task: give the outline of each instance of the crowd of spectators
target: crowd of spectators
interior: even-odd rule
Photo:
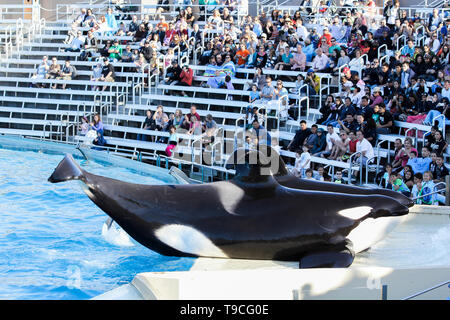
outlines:
[[[103,59],[104,64],[95,66],[91,80],[114,81],[114,68],[106,66],[116,62],[135,62],[135,71],[161,75],[162,83],[169,85],[193,86],[193,70],[187,65],[181,65],[173,48],[179,48],[180,56],[188,55],[192,59],[195,48],[203,46],[197,62],[206,68],[204,75],[210,78],[201,84],[205,87],[234,90],[233,80],[236,75],[236,68],[255,68],[254,77],[243,86],[248,91],[247,128],[251,130],[266,130],[264,121],[257,108],[262,104],[288,107],[295,102],[288,93],[317,96],[322,85],[322,74],[330,75],[339,90],[327,96],[321,104],[320,115],[310,129],[303,121],[293,139],[285,148],[298,154],[294,168],[295,174],[307,178],[311,155],[338,161],[347,161],[354,154],[353,160],[365,166],[373,156],[379,136],[395,133],[395,121],[433,126],[432,133],[426,137],[427,142],[420,152],[412,147],[411,139],[405,139],[401,155],[396,153],[394,161],[385,167],[392,167],[396,179],[385,177],[384,186],[407,192],[398,181],[406,179],[409,192],[414,192],[416,174],[422,174],[422,181],[441,181],[443,169],[437,173],[432,166],[412,166],[411,172],[404,169],[410,164],[426,158],[427,150],[441,160],[447,147],[445,132],[440,131],[450,122],[450,71],[449,67],[450,39],[450,19],[445,11],[435,9],[425,15],[403,10],[398,1],[388,0],[384,8],[378,12],[372,0],[344,2],[344,8],[336,9],[321,2],[319,7],[311,8],[308,0],[293,14],[276,10],[238,19],[231,13],[236,5],[229,2],[213,10],[202,25],[198,23],[200,17],[195,15],[187,2],[180,6],[177,15],[169,22],[162,14],[156,23],[145,14],[140,21],[135,14],[128,23],[118,22],[109,8],[106,15],[97,19],[90,10],[85,10],[74,20],[66,42],[69,46],[65,51],[80,52],[80,59]],[[152,124],[146,123],[145,128],[168,131],[182,127],[192,134],[203,133],[200,116],[160,115],[157,110],[151,118],[155,120]],[[71,77],[44,61],[38,68],[35,77]],[[101,49],[98,38],[105,35],[111,37]],[[264,70],[280,71],[276,77],[266,75]],[[170,94],[189,95],[183,90],[172,90]],[[284,85],[285,80],[295,85],[288,90]],[[172,119],[183,119],[180,124],[169,124]],[[88,27],[87,37],[80,31],[80,27]],[[295,77],[282,71],[296,71]],[[409,130],[408,135],[415,136],[415,130]],[[416,134],[422,139],[423,129]],[[121,40],[124,35],[133,40]],[[327,126],[325,132],[319,125]]]

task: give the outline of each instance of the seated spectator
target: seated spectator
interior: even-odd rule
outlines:
[[[247,130],[251,129],[253,121],[256,120],[262,125],[264,124],[264,115],[262,115],[259,111],[258,107],[254,106],[253,108],[249,106],[246,110],[246,129]]]
[[[421,151],[422,155],[422,157],[421,158],[417,157],[417,153],[413,150],[410,152],[409,157],[407,164],[408,165],[412,167],[414,173],[419,173],[423,174],[427,171],[430,170],[430,165],[432,161],[430,157],[430,151],[428,147],[424,146]]]
[[[98,81],[109,82],[114,82],[115,80],[115,74],[113,65],[110,63],[108,58],[104,58],[103,60],[104,64],[102,68],[102,75]],[[103,86],[103,87],[102,91],[106,90],[106,87],[108,86]]]
[[[387,189],[392,189],[392,185],[390,183],[390,177],[392,173],[392,165],[388,163],[388,164],[385,165],[384,170],[381,174],[380,176],[381,176],[380,180],[379,185],[380,186]]]
[[[339,134],[340,139],[337,140],[333,145],[330,156],[329,155],[328,159],[333,160],[341,159],[349,149],[349,144],[350,140],[348,137],[347,133],[343,130],[341,130]]]
[[[85,42],[85,38],[82,34],[82,31],[77,31],[77,36],[73,38],[71,42],[70,43],[70,47],[65,49],[64,51],[67,52],[80,52]]]
[[[311,134],[311,129],[307,128],[307,124],[305,120],[301,120],[300,123],[300,129],[296,131],[294,138],[291,140],[287,147],[288,150],[296,152],[297,150],[301,150],[301,148],[309,135]]]
[[[291,61],[293,58],[293,56],[290,50],[289,46],[287,46],[284,51],[280,54],[280,61],[275,65],[274,70],[287,70],[287,71],[291,70],[292,65]]]
[[[444,139],[441,131],[439,130],[437,130],[434,135],[434,141],[426,145],[431,148],[431,152],[435,152],[438,156],[443,154],[443,153],[446,149],[448,146],[447,142]]]
[[[137,29],[134,33],[133,42],[139,42],[146,38],[147,34],[147,32],[146,28],[144,24],[140,24],[138,30]]]
[[[236,64],[240,67],[243,67],[247,61],[250,54],[250,53],[246,48],[245,44],[243,43],[241,43],[239,49],[236,53],[235,56],[235,60]]]
[[[134,36],[137,31],[139,28],[139,24],[137,15],[133,15],[132,17],[132,21],[128,24],[128,30],[126,33],[127,36]]]
[[[143,53],[139,53],[137,58],[134,62],[136,66],[136,72],[141,73],[145,73],[149,71],[148,64],[147,60],[145,58]]]
[[[95,66],[92,67],[93,71],[92,70],[92,74],[90,78],[90,81],[99,81],[99,80],[102,76],[102,65],[99,61]],[[96,86],[92,86],[92,90],[95,91],[99,88]]]
[[[404,147],[400,149],[398,153],[396,153],[395,158],[393,165],[394,168],[400,168],[400,170],[406,166],[410,156],[409,157],[410,153],[414,151],[418,155],[418,151],[412,145],[412,140],[410,137],[406,137],[404,143]],[[396,143],[396,149],[398,145],[398,144],[397,140]]]
[[[380,111],[377,124],[377,130],[376,130],[378,134],[387,134],[391,133],[391,129],[393,128],[394,120],[390,112],[386,110],[386,106],[382,103],[378,106],[380,107]]]
[[[85,136],[86,135],[90,128],[88,120],[86,116],[83,116],[81,119],[81,123],[78,128],[79,132],[78,133],[83,136]]]
[[[87,9],[85,8],[81,8],[80,10],[80,14],[72,21],[72,25],[77,26],[77,27],[82,26],[82,24],[85,20],[87,16]]]
[[[190,65],[184,65],[181,72],[179,82],[175,85],[188,86],[192,86],[193,76],[193,70],[188,66]],[[182,90],[181,95],[187,97],[188,95],[183,91]]]
[[[339,118],[338,121],[339,127],[341,130],[341,132],[345,132],[348,133],[351,131],[355,131],[357,130],[356,125],[357,127],[357,124],[352,114],[353,113],[347,113],[345,118],[342,122]]]
[[[436,183],[445,182],[445,178],[448,174],[449,176],[449,171],[445,165],[444,163],[444,159],[443,155],[437,155],[436,158],[436,164],[431,172],[434,178],[433,182]]]
[[[347,155],[343,157],[343,160],[347,160],[350,156],[356,152],[356,146],[358,141],[357,136],[355,131],[352,131],[348,133],[349,138],[348,149],[346,154]]]
[[[303,144],[302,151],[304,152],[297,152],[296,154],[296,158],[294,167],[291,169],[291,173],[300,178],[305,178],[305,170],[310,169],[311,163],[311,155],[310,155],[308,146],[304,145]]]
[[[108,49],[109,57],[110,62],[116,62],[120,60],[121,59],[122,51],[123,50],[122,47],[119,43],[118,39],[115,39],[112,46]]]
[[[307,169],[305,172],[305,179],[314,180],[313,174],[313,170],[311,169]]]
[[[265,69],[274,69],[275,66],[278,61],[278,56],[276,53],[276,52],[275,48],[270,48],[268,51],[267,58],[265,66]],[[248,64],[247,62],[246,67],[251,67],[255,64],[249,63]],[[249,50],[250,52],[254,49],[250,48]],[[252,56],[249,56],[249,62],[251,57]]]
[[[125,25],[124,22],[120,22],[118,29],[114,34],[114,36],[123,37],[121,36],[126,36],[127,30]]]
[[[279,101],[278,110],[279,111],[278,115],[284,118],[287,117],[287,111],[289,108],[289,98],[288,96],[289,94],[287,90],[283,85],[283,83],[281,80],[277,80],[277,84],[275,89],[274,92],[273,100],[275,100]]]
[[[337,170],[335,174],[335,178],[333,182],[335,183],[346,184],[345,180],[343,179],[342,170]]]
[[[130,45],[127,45],[124,52],[123,50],[122,53],[120,57],[122,63],[123,62],[132,62],[134,61],[133,54],[132,50]]]
[[[147,110],[146,113],[146,117],[143,124],[143,128],[141,129],[148,130],[155,130],[156,128],[156,124],[154,119],[152,116],[151,110]],[[137,140],[142,141],[148,141],[147,135],[141,134],[139,133],[137,136]]]
[[[416,181],[416,188],[414,189],[414,193],[418,195],[415,197],[421,197],[417,199],[417,202],[421,204],[433,205],[437,205],[438,203],[436,200],[437,197],[436,194],[431,194],[436,190],[435,185],[433,181],[433,175],[430,171],[426,171],[423,175],[423,179],[421,184],[420,181],[419,176]]]
[[[187,133],[187,134],[192,135],[201,135],[202,133],[202,126],[201,121],[200,121],[196,118],[198,117],[192,116],[190,118],[190,123],[189,125],[190,127]]]
[[[110,6],[107,10],[107,14],[105,16],[106,22],[109,29],[107,33],[105,33],[109,36],[111,36],[117,31],[118,27],[118,23],[111,7]]]
[[[175,127],[177,130],[182,126],[184,118],[182,111],[179,109],[177,109],[173,115],[169,120],[168,126],[170,127],[171,125],[175,126]]]
[[[261,91],[265,85],[266,75],[264,75],[262,68],[256,68],[252,80],[252,82],[246,82],[244,85],[244,90],[253,90],[251,86],[256,85],[258,91]]]
[[[336,65],[334,66],[333,71],[334,73],[338,72],[341,67],[347,64],[348,65],[350,61],[350,59],[347,55],[345,50],[343,49],[339,51],[339,57]]]
[[[173,151],[177,145],[178,143],[178,133],[177,135],[175,126],[171,125],[169,128],[169,132],[170,134],[168,144],[165,150],[167,156],[171,157],[173,153]]]
[[[103,148],[99,148],[106,145],[107,143],[103,135],[103,130],[98,130],[97,133],[97,137],[91,142],[95,145],[99,147],[94,147],[91,149],[102,151],[100,150],[104,150]]]
[[[90,58],[97,57],[99,56],[98,49],[98,45],[99,43],[95,37],[92,31],[88,31],[88,35],[85,40],[84,42],[83,49],[81,53],[80,58],[82,61],[86,61]]]
[[[392,187],[392,190],[399,192],[403,194],[408,197],[412,194],[411,193],[408,187],[404,182],[401,175],[400,175],[396,173],[392,173],[390,176],[390,178],[389,182]]]
[[[327,125],[327,129],[328,133],[326,136],[326,146],[325,150],[317,154],[315,154],[315,156],[319,156],[323,158],[329,157],[331,153],[334,145],[338,142],[340,138],[334,130],[333,126],[329,125]]]
[[[215,142],[214,141],[214,136],[216,133],[218,127],[211,114],[208,114],[206,117],[202,127],[203,133],[204,131],[203,138],[203,144],[207,144]]]
[[[314,175],[314,179],[320,181],[329,181],[330,179],[329,175],[326,173],[324,168],[323,165],[320,165],[317,169],[317,174]]]
[[[61,67],[59,63],[58,62],[56,57],[53,57],[52,59],[52,63],[49,67],[48,73],[46,74],[46,78],[49,79],[54,79],[59,76],[59,75],[61,71]],[[56,86],[52,87],[55,88],[56,88]]]
[[[66,60],[65,63],[65,64],[62,68],[60,74],[56,79],[61,80],[65,80],[67,81],[72,80],[72,79],[74,75],[74,67],[70,65],[70,60]],[[62,89],[66,89],[66,83],[63,83],[61,86]],[[53,88],[56,89],[57,87],[57,85],[56,82]]]
[[[359,164],[363,163],[362,164],[363,167],[367,165],[367,161],[370,159],[373,159],[374,155],[374,151],[372,146],[364,137],[364,133],[360,130],[356,132],[358,143],[357,141],[356,151],[361,153],[356,155],[355,158],[355,162]]]
[[[191,128],[191,120],[192,116],[195,116],[199,122],[200,120],[201,122],[201,118],[199,114],[197,113],[195,104],[194,106],[193,104],[190,109],[190,113],[186,115],[185,114],[184,120],[182,126],[183,129],[188,130]]]
[[[102,133],[104,129],[104,126],[102,122],[99,114],[95,114],[93,120],[90,125],[91,125],[91,129],[96,131],[97,132],[101,131]]]
[[[268,76],[267,76],[265,81],[267,82],[261,91],[260,97],[261,95],[261,100],[267,102],[273,100],[274,95],[275,93],[275,89],[272,85],[272,78]]]
[[[327,72],[327,70],[329,67],[329,59],[324,53],[323,55],[322,49],[318,48],[315,52],[316,52],[316,57],[313,59],[312,68],[314,71],[315,72]]]
[[[303,74],[299,73],[297,76],[297,81],[295,81],[295,88],[290,88],[289,91],[290,93],[299,94],[303,96],[305,96],[307,92],[307,89],[304,87],[305,83],[305,76],[304,78]]]
[[[250,131],[250,135],[253,141],[257,141],[258,146],[259,145],[266,145],[270,146],[271,144],[271,137],[266,128],[262,125],[255,119],[252,123],[252,127]]]
[[[173,60],[171,65],[166,71],[166,75],[164,79],[164,83],[167,84],[174,84],[175,80],[176,82],[180,81],[180,77],[182,70],[180,66],[179,65],[177,60]]]
[[[307,72],[306,78],[305,80],[305,84],[307,84],[309,89],[309,94],[312,95],[316,94],[319,92],[321,84],[320,85],[320,80],[319,76],[316,75],[314,70],[313,69],[309,69]]]
[[[104,48],[99,49],[100,56],[105,57],[109,56],[109,55],[108,51],[112,44],[110,40],[107,40],[104,46],[102,47]]]
[[[384,103],[383,97],[381,95],[381,91],[380,87],[374,87],[372,91],[372,95],[370,98],[370,100],[373,102],[370,105],[371,108],[374,108],[375,105],[380,105],[378,104]]]
[[[154,114],[153,117],[154,122],[155,120],[155,130],[160,131],[165,131],[166,127],[168,123],[169,119],[166,113],[164,113],[162,105],[158,105],[157,109]]]

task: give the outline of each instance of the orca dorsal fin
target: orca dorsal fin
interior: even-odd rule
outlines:
[[[236,172],[235,180],[252,183],[267,182],[270,176],[272,179],[274,175],[284,175],[288,174],[286,167],[278,152],[269,146],[265,145],[258,145],[257,149],[252,149],[238,148],[231,154],[226,163],[226,168],[234,169]]]

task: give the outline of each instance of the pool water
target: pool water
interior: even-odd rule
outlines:
[[[114,224],[108,231],[104,223],[107,217],[83,192],[79,182],[73,181],[57,184],[50,184],[47,179],[64,156],[30,151],[20,151],[0,148],[0,299],[88,299],[130,282],[137,273],[152,271],[188,271],[196,259],[162,256],[144,247],[133,240]],[[147,184],[162,184],[167,182],[167,177],[158,177],[158,173],[152,176],[109,164],[76,159],[87,171],[125,181]]]

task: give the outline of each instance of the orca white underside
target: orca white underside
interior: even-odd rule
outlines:
[[[160,228],[155,231],[155,237],[167,245],[182,252],[201,256],[223,258],[227,258],[229,257],[208,238],[204,234],[192,227],[184,225],[174,224],[170,225],[167,225]]]
[[[376,219],[370,218],[363,221],[354,229],[350,233],[346,238],[350,240],[353,244],[353,249],[355,253],[358,253],[368,249],[387,236],[396,226],[402,222],[404,217],[384,217]]]

